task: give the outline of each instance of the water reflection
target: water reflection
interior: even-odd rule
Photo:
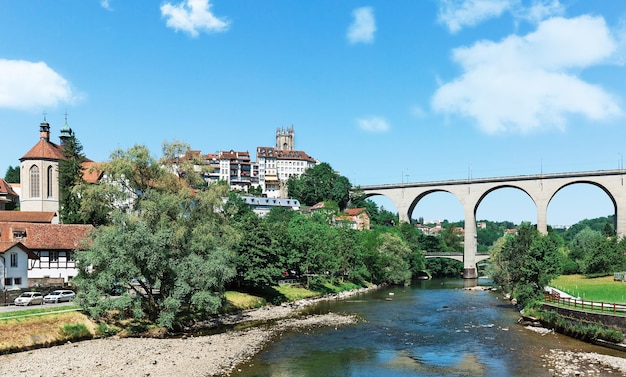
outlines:
[[[551,348],[585,350],[599,348],[558,335],[551,334],[544,337],[515,324],[520,314],[494,292],[464,290],[465,283],[462,279],[450,280],[418,281],[413,287],[390,287],[344,301],[323,303],[309,310],[316,313],[333,312],[356,313],[364,319],[362,323],[342,328],[327,328],[306,332],[290,333],[271,345],[233,376],[239,377],[264,376],[391,376],[551,376],[541,357]]]

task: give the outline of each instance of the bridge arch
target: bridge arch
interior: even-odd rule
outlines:
[[[410,204],[407,209],[407,215],[410,220],[415,211],[418,206],[418,204],[431,195],[440,193],[443,194],[450,194],[459,205],[461,210],[463,210],[463,205],[459,198],[455,193],[448,190],[442,189],[435,189],[433,190],[428,190],[423,192],[416,196],[414,200]]]
[[[502,185],[498,185],[490,188],[484,191],[480,196],[476,202],[474,209],[474,218],[476,221],[476,215],[479,207],[482,203],[485,198],[490,194],[498,190],[510,188],[510,189],[514,189],[522,192],[530,198],[536,209],[537,203],[534,198],[527,190],[522,187],[512,184],[504,184]]]
[[[576,181],[568,182],[555,189],[548,201],[548,209],[554,198],[561,192],[565,189],[577,185],[587,185],[592,186],[601,190],[611,202],[614,218],[614,222],[613,226],[615,231],[617,231],[618,207],[618,203],[615,197],[609,189],[602,184],[598,182],[591,180],[578,180]]]
[[[537,215],[537,229],[543,234],[547,233],[547,207],[557,191],[574,183],[590,183],[602,188],[609,196],[614,203],[616,222],[616,234],[621,237],[626,236],[626,190],[624,183],[625,169],[582,172],[559,173],[489,178],[481,178],[428,182],[418,182],[364,186],[359,187],[366,194],[373,193],[386,196],[395,203],[401,221],[410,221],[409,208],[414,207],[414,202],[417,197],[428,191],[447,191],[455,195],[462,204],[465,214],[464,277],[469,278],[476,278],[476,229],[475,216],[478,204],[484,197],[488,191],[492,191],[498,187],[509,186],[520,188],[530,196],[536,205]]]

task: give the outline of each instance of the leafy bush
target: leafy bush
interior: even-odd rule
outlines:
[[[118,333],[120,330],[117,328],[109,326],[105,323],[99,323],[96,329],[96,332],[98,336],[103,337],[107,337],[112,336]]]
[[[65,340],[78,340],[91,338],[92,336],[90,332],[84,324],[70,324],[64,325],[61,329],[61,333]]]

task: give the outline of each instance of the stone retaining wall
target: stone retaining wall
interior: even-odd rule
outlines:
[[[614,327],[619,329],[626,334],[626,316],[620,316],[616,315],[590,312],[566,308],[561,307],[544,303],[542,306],[544,310],[556,311],[559,315],[578,320],[582,322],[588,322],[597,323],[607,327]]]

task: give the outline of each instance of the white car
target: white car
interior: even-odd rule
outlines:
[[[43,298],[43,302],[46,303],[57,303],[61,302],[68,301],[68,302],[73,300],[75,296],[74,292],[70,290],[56,290],[51,292]]]
[[[39,292],[24,292],[14,300],[14,304],[17,305],[21,305],[26,306],[30,305],[43,304],[43,295]]]

